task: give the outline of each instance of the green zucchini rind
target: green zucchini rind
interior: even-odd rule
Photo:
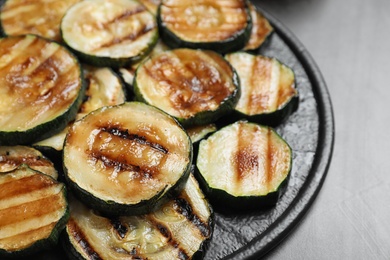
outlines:
[[[100,0],[86,0],[78,3],[69,8],[62,20],[61,25],[61,33],[63,40],[78,56],[83,61],[88,64],[101,67],[103,66],[117,68],[126,66],[139,61],[151,51],[158,39],[158,29],[155,16],[148,11],[144,5],[134,0],[114,0],[110,1]]]
[[[136,71],[133,85],[136,99],[157,107],[174,117],[182,124],[186,127],[197,125],[203,125],[212,123],[223,116],[232,112],[240,96],[240,82],[237,74],[230,64],[219,54],[213,51],[207,50],[196,50],[184,48],[166,51],[153,56],[140,65]]]
[[[272,26],[267,19],[254,4],[250,3],[248,3],[249,8],[252,20],[252,28],[249,40],[243,49],[243,50],[248,51],[255,51],[259,49],[267,40],[273,32],[274,30]]]
[[[63,229],[69,217],[68,205],[65,186],[48,175],[42,173],[29,168],[27,165],[23,164],[10,172],[0,173],[0,184],[2,188],[0,192],[0,257],[16,257],[27,256],[52,247],[57,244],[59,235]]]
[[[33,35],[25,35],[21,36],[11,36],[0,39],[0,76],[1,80],[0,89],[2,95],[0,103],[0,145],[9,145],[30,144],[46,138],[62,130],[75,116],[84,96],[85,85],[83,79],[83,73],[76,57],[64,47],[55,42]]]
[[[64,0],[66,1],[48,0],[22,1],[18,0],[7,0],[2,3],[0,14],[0,31],[2,35],[14,36],[28,34],[33,34],[41,36],[45,38],[57,41],[61,41],[60,30],[60,23],[63,16],[69,7],[81,0]]]
[[[65,176],[68,184],[74,191],[78,198],[103,214],[108,215],[131,215],[144,214],[156,209],[172,195],[181,189],[189,175],[192,158],[192,144],[186,132],[175,119],[157,108],[138,102],[128,102],[117,106],[105,107],[94,111],[74,123],[68,132],[63,149],[63,160]]]
[[[240,50],[244,48],[248,41],[252,30],[252,23],[247,1],[243,0],[224,1],[224,0],[163,0],[158,9],[157,18],[161,37],[166,44],[173,48],[209,49],[222,53],[227,53]]]
[[[156,211],[147,215],[135,216],[120,216],[112,218],[105,218],[73,198],[70,202],[71,216],[61,240],[62,246],[70,259],[107,259],[111,260],[120,259],[146,259],[153,260],[168,259],[173,260],[178,259],[201,259],[213,232],[214,222],[213,211],[195,179],[191,174],[185,186],[179,195],[173,198]]]
[[[27,164],[31,168],[46,174],[56,179],[58,178],[58,172],[53,163],[53,162],[46,157],[38,150],[31,147],[25,146],[0,146],[0,172],[6,172],[11,171],[23,164]]]
[[[292,164],[292,151],[287,142],[270,127],[244,121],[239,121],[221,129],[200,142],[196,164],[198,171],[199,180],[208,198],[215,209],[224,212],[237,214],[237,212],[246,212],[250,210],[262,210],[270,206],[274,206],[282,193],[290,175]]]
[[[276,59],[255,54],[251,54],[244,52],[229,53],[225,57],[236,70],[240,78],[241,86],[241,96],[235,108],[235,116],[230,117],[233,119],[242,118],[255,122],[272,126],[276,126],[284,121],[297,109],[299,101],[297,88],[295,82],[295,75],[292,69]]]

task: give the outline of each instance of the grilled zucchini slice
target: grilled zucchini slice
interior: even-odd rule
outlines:
[[[64,47],[56,43],[34,35],[25,35],[21,36],[11,36],[0,39],[0,91],[1,95],[0,104],[0,145],[12,145],[29,144],[46,138],[62,130],[75,116],[84,96],[83,74],[77,58]]]
[[[71,216],[61,240],[65,251],[71,259],[147,259],[151,260],[170,259],[195,259],[201,257],[207,245],[207,241],[211,238],[213,229],[213,212],[196,180],[191,174],[181,194],[172,199],[156,211],[147,215],[135,216],[120,216],[112,218],[103,217],[76,200],[70,199]]]
[[[139,0],[139,2],[143,4],[152,14],[156,15],[158,10],[159,5],[161,4],[161,0]]]
[[[237,52],[226,55],[225,57],[236,70],[240,78],[241,86],[241,96],[235,108],[237,114],[237,118],[245,118],[248,120],[272,126],[276,126],[282,122],[292,113],[297,109],[298,101],[298,92],[295,86],[295,75],[292,69],[274,58],[266,57],[261,55],[251,54],[244,52]]]
[[[128,102],[117,106],[101,108],[92,112],[80,120],[75,122],[68,132],[63,150],[64,156],[63,160],[65,176],[70,187],[72,187],[79,199],[106,215],[128,215],[143,214],[154,210],[170,196],[182,188],[189,174],[192,160],[192,145],[190,139],[185,131],[176,120],[160,110],[139,102]]]
[[[58,238],[60,233],[64,228],[69,216],[68,206],[65,186],[48,175],[42,173],[32,169],[23,164],[10,172],[0,173],[0,256],[16,257],[33,254],[38,251],[49,248],[57,244]]]
[[[9,0],[5,0],[1,8],[0,15],[0,29],[3,35],[8,35],[13,36],[27,34],[33,34],[41,36],[45,38],[57,41],[61,41],[60,30],[60,23],[63,16],[69,7],[81,0],[65,0],[61,1],[53,0],[37,0],[31,1]]]
[[[251,16],[252,20],[252,27],[250,36],[249,40],[243,50],[248,51],[254,51],[259,49],[272,33],[273,32],[273,28],[272,26],[267,19],[254,4],[250,3],[248,3]]]
[[[62,20],[61,25],[61,32],[64,42],[85,62],[97,66],[103,66],[119,68],[139,61],[152,50],[158,39],[158,30],[155,16],[148,11],[144,5],[134,0],[86,0],[78,3],[69,8]]]
[[[172,50],[163,52],[152,57],[140,65],[136,71],[134,82],[134,89],[136,99],[157,107],[178,119],[184,126],[201,125],[211,123],[232,111],[240,95],[240,86],[239,79],[235,71],[231,66],[222,56],[215,52],[207,50],[179,49]]]
[[[85,96],[84,100],[79,109],[76,119],[79,119],[96,109],[100,108],[104,106],[117,105],[126,102],[126,91],[121,79],[111,68],[98,68],[84,65],[83,69],[85,77],[86,87]],[[68,126],[64,130],[57,134],[34,144],[34,147],[43,152],[47,151],[48,153],[55,154],[62,151],[64,140],[68,130]]]
[[[47,158],[38,150],[31,147],[25,146],[0,146],[0,172],[6,172],[11,171],[23,164],[27,164],[31,168],[38,171],[42,172],[56,179],[58,178],[58,173],[52,161]]]
[[[252,27],[251,16],[247,5],[247,1],[243,0],[230,0],[232,1],[220,0],[163,0],[159,8],[157,16],[161,36],[165,43],[174,48],[179,48],[210,49],[222,53],[226,53],[240,50],[245,46],[249,39]]]
[[[212,204],[216,209],[227,212],[233,212],[249,210],[260,210],[267,206],[271,206],[275,204],[282,193],[291,171],[292,163],[292,150],[285,140],[269,127],[243,121],[238,121],[219,130],[206,139],[200,142],[198,154],[196,163],[200,180]]]

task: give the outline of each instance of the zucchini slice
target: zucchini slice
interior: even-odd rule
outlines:
[[[192,160],[192,144],[185,130],[180,126],[176,120],[160,110],[139,102],[128,102],[117,106],[105,107],[92,112],[80,120],[75,122],[68,132],[64,145],[63,158],[65,176],[70,187],[72,187],[79,199],[106,215],[129,215],[144,214],[153,210],[166,201],[167,197],[175,193],[182,188],[189,174]]]
[[[161,4],[161,0],[139,0],[139,2],[143,4],[152,14],[156,15],[158,10],[159,5]]]
[[[212,204],[216,209],[228,212],[231,212],[238,209],[242,211],[255,209],[260,210],[267,206],[271,206],[275,204],[281,194],[290,174],[292,163],[292,151],[289,145],[273,129],[269,127],[243,121],[238,121],[219,130],[206,139],[200,142],[196,164],[199,172],[199,178]]]
[[[0,91],[1,95],[0,104],[0,145],[12,145],[27,144],[42,140],[62,130],[75,116],[83,98],[84,93],[83,74],[78,61],[75,56],[64,47],[56,43],[34,35],[25,35],[21,36],[11,36],[0,39]]]
[[[236,70],[240,78],[241,86],[241,96],[235,108],[239,118],[243,118],[263,124],[275,126],[282,122],[292,113],[297,109],[298,101],[298,92],[295,86],[295,75],[293,70],[276,59],[259,55],[251,54],[244,52],[237,52],[225,55],[225,57]]]
[[[250,13],[247,5],[247,1],[243,0],[230,0],[232,1],[220,0],[163,0],[159,8],[157,16],[161,36],[165,43],[174,48],[179,48],[210,49],[222,53],[226,53],[241,50],[247,43],[251,33],[252,25]]]
[[[151,260],[170,259],[195,259],[202,256],[207,246],[207,241],[211,238],[213,229],[213,212],[196,180],[191,174],[181,194],[170,200],[155,212],[146,215],[136,216],[122,216],[111,218],[103,217],[73,198],[70,202],[71,216],[64,233],[62,244],[70,258],[81,259],[146,259]]]
[[[64,42],[86,63],[97,66],[103,66],[119,68],[139,61],[148,54],[156,43],[158,38],[158,29],[155,16],[148,11],[145,6],[135,0],[87,0],[77,3],[68,9],[61,22],[61,32]]]
[[[215,52],[207,50],[179,49],[166,51],[152,57],[140,65],[137,70],[134,81],[134,89],[136,99],[157,107],[178,119],[184,126],[199,125],[211,123],[223,116],[233,111],[240,95],[240,86],[239,79],[235,71],[232,67],[222,56]]]
[[[121,79],[111,68],[98,68],[84,65],[83,68],[85,77],[86,87],[84,102],[81,105],[76,116],[77,120],[96,109],[100,108],[104,106],[117,105],[126,102],[126,91]],[[68,130],[67,126],[63,131],[46,139],[40,141],[34,144],[34,147],[42,151],[52,151],[52,153],[62,152],[63,144]]]
[[[27,164],[31,168],[46,174],[56,179],[58,178],[58,173],[52,161],[42,155],[40,151],[28,146],[0,146],[0,172],[6,172],[11,171],[23,164]]]
[[[63,1],[51,0],[37,0],[31,1],[9,0],[5,0],[1,8],[0,15],[0,29],[3,34],[13,36],[27,34],[33,34],[57,41],[61,41],[60,30],[60,23],[63,16],[69,7],[81,0],[67,0]]]
[[[23,164],[10,172],[0,173],[0,256],[17,257],[32,254],[38,251],[52,247],[57,243],[59,234],[64,228],[69,216],[68,205],[66,195],[66,189],[64,185],[47,175],[29,168],[27,165]]]
[[[243,50],[248,51],[253,51],[259,49],[272,33],[273,32],[273,28],[269,22],[253,3],[248,3],[250,12],[252,19],[252,28],[249,40]]]

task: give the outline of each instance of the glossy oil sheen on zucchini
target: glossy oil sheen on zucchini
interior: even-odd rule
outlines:
[[[67,11],[61,23],[61,31],[63,39],[68,46],[85,62],[96,66],[121,67],[138,61],[150,51],[156,43],[158,38],[158,30],[155,16],[148,11],[145,6],[134,0],[85,0],[74,5]]]
[[[155,209],[170,195],[181,189],[188,177],[192,158],[192,144],[185,130],[178,124],[176,120],[160,110],[139,102],[129,102],[117,106],[101,108],[92,112],[80,120],[75,122],[68,132],[64,147],[64,164],[65,176],[69,184],[81,200],[107,215],[132,214],[143,214]]]
[[[55,179],[58,177],[58,173],[52,162],[47,158],[43,156],[41,152],[31,147],[25,146],[0,146],[0,172],[7,172],[15,169],[21,165],[26,164],[31,168],[49,175]]]
[[[81,0],[64,0],[60,1],[56,0],[37,0],[31,1],[9,0],[5,0],[1,8],[0,15],[0,21],[2,33],[6,35],[13,35],[13,36],[25,34],[35,34],[52,40],[59,41],[61,40],[60,31],[60,23],[63,16],[69,7]]]
[[[65,186],[46,174],[33,170],[26,165],[22,165],[10,172],[0,173],[0,256],[5,256],[14,257],[31,254],[41,250],[49,248],[53,246],[57,243],[59,234],[63,229],[69,217],[68,206]]]
[[[244,48],[244,50],[248,51],[257,50],[267,39],[273,31],[273,27],[272,26],[269,22],[255,5],[251,3],[249,3],[249,8],[252,19],[252,28],[249,40]]]
[[[251,19],[246,0],[230,0],[232,1],[220,0],[163,0],[159,8],[157,17],[159,25],[161,37],[170,47],[175,48],[182,47],[193,48],[210,49],[222,53],[226,53],[236,51],[242,49],[248,41],[252,26]]]
[[[284,120],[297,108],[298,100],[298,92],[295,86],[295,75],[291,68],[290,68],[276,59],[259,55],[250,54],[245,52],[237,52],[226,55],[226,58],[236,70],[240,77],[241,87],[241,96],[235,108],[240,117],[245,117],[249,120],[274,126],[280,123]]]
[[[244,210],[253,209],[260,209],[264,206],[274,205],[279,197],[281,189],[286,181],[291,171],[292,159],[292,151],[288,144],[271,128],[269,127],[243,121],[239,121],[221,129],[200,142],[196,165],[199,171],[202,182],[204,184],[208,197],[214,206],[227,211],[231,209],[240,209]]]
[[[73,120],[82,101],[84,93],[83,75],[77,59],[64,47],[54,42],[32,35],[12,36],[0,39],[0,91],[1,95],[0,104],[0,145],[14,145],[31,143],[45,138],[63,129],[69,121]]]
[[[117,74],[115,74],[113,70],[109,68],[99,68],[83,65],[86,85],[85,98],[79,109],[76,119],[79,119],[96,109],[100,108],[104,106],[117,105],[126,102],[126,92],[121,80]],[[51,149],[55,151],[62,151],[64,140],[69,127],[66,127],[63,131],[48,138],[34,144],[35,147],[41,150],[46,150]]]
[[[76,200],[71,200],[71,217],[65,229],[63,243],[65,251],[75,259],[105,259],[110,260],[139,259],[158,260],[167,259],[172,260],[201,258],[207,242],[211,237],[213,228],[213,213],[195,178],[191,174],[182,192],[176,197],[172,199],[156,211],[147,215],[135,216],[120,216],[113,218],[106,218],[97,214]]]
[[[176,49],[163,52],[152,57],[140,65],[137,70],[134,81],[134,89],[137,100],[143,101],[159,108],[178,119],[185,126],[204,124],[208,124],[229,113],[233,110],[240,94],[239,80],[235,71],[227,61],[220,55],[215,52],[206,50],[180,49]]]

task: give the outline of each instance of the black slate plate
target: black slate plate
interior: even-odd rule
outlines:
[[[326,85],[318,68],[308,52],[295,36],[280,22],[269,14],[264,13],[276,30],[267,43],[261,48],[260,53],[267,56],[275,57],[292,68],[296,75],[296,81],[300,99],[299,108],[286,122],[276,128],[277,132],[286,139],[293,149],[293,167],[286,191],[280,199],[275,207],[265,211],[237,216],[227,216],[216,213],[214,236],[205,257],[206,260],[217,259],[259,259],[286,237],[302,218],[318,194],[325,179],[332,155],[334,138],[334,121],[331,101]]]
[[[247,259],[259,259],[286,237],[302,218],[318,194],[325,179],[332,155],[334,138],[334,121],[331,102],[326,85],[318,68],[308,52],[295,36],[282,24],[265,11],[265,15],[273,25],[275,31],[267,43],[261,48],[260,53],[267,56],[275,57],[293,69],[296,75],[296,81],[300,99],[299,108],[286,122],[276,128],[277,132],[287,140],[293,150],[293,167],[287,188],[275,207],[269,209],[265,211],[236,216],[229,216],[215,213],[215,227],[213,237],[209,244],[209,248],[205,255],[205,260],[228,259],[236,260]],[[34,256],[34,259],[66,259],[64,253],[60,247]]]

